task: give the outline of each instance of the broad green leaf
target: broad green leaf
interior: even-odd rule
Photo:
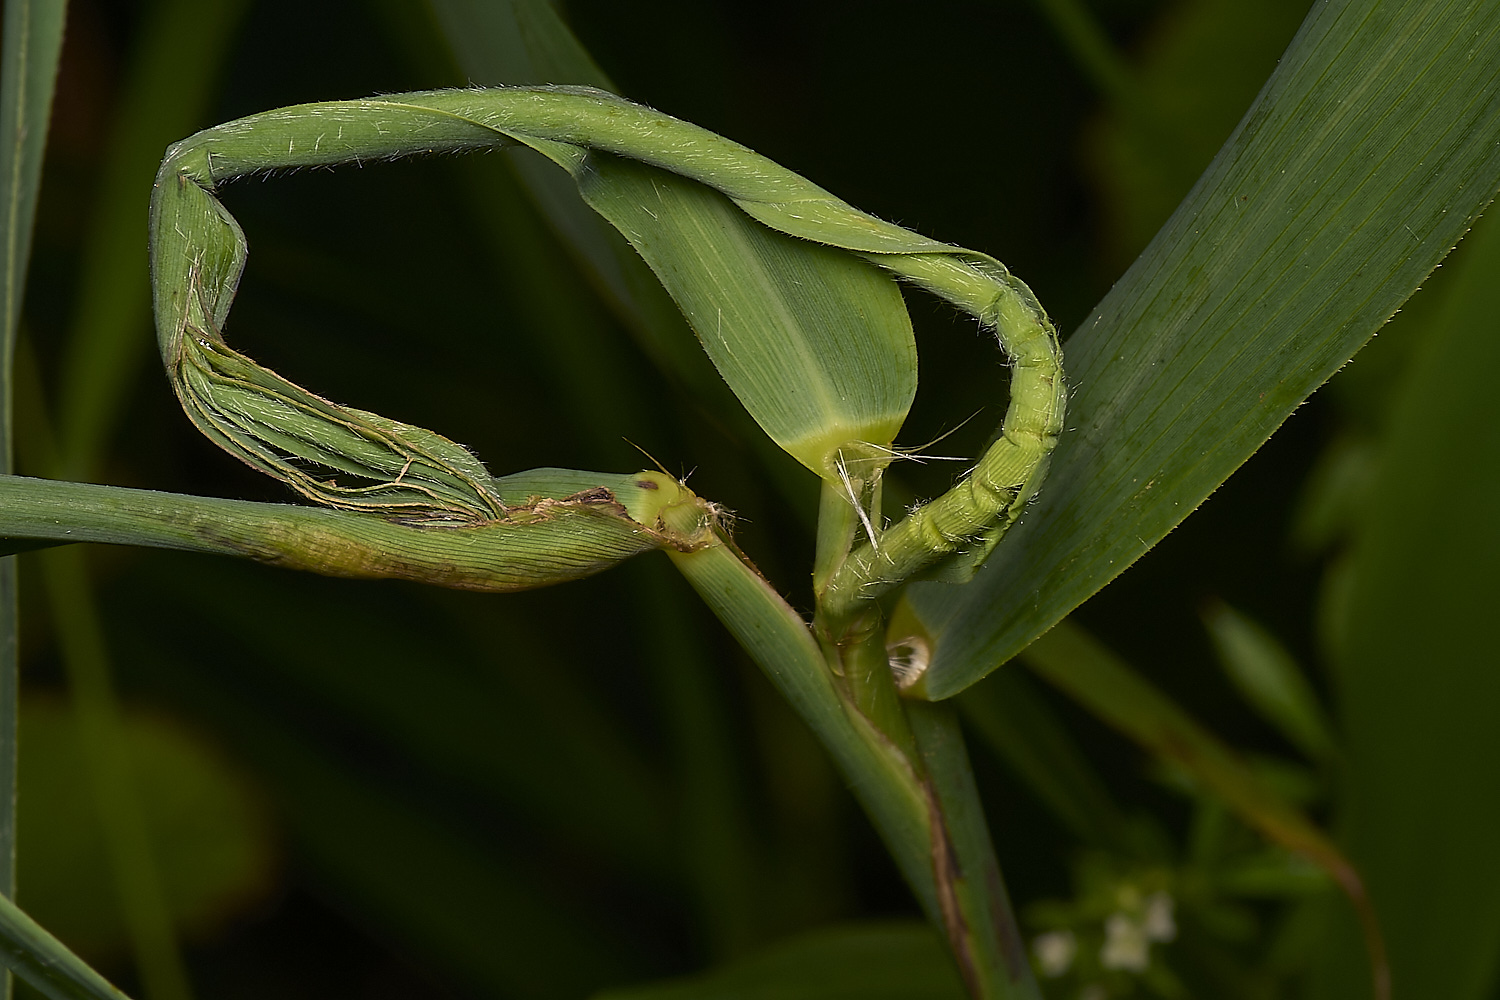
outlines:
[[[917,359],[910,323],[896,283],[873,265],[846,252],[792,237],[757,223],[720,192],[647,165],[595,153],[572,168],[586,202],[626,235],[683,311],[715,366],[763,430],[785,450],[823,478],[836,479],[834,457],[850,441],[890,446],[916,394]]]
[[[770,949],[759,955],[702,975],[657,984],[609,990],[595,995],[594,1000],[959,1000],[967,994],[939,940],[928,927],[914,922],[839,926],[816,931]]]
[[[1339,830],[1351,858],[1359,865],[1389,940],[1393,983],[1401,995],[1474,1000],[1493,997],[1500,974],[1500,868],[1496,864],[1493,832],[1500,823],[1500,681],[1494,639],[1495,568],[1500,565],[1500,533],[1496,526],[1496,497],[1500,495],[1500,400],[1492,381],[1500,356],[1494,317],[1500,304],[1500,232],[1493,219],[1482,223],[1432,285],[1443,289],[1440,307],[1426,314],[1427,329],[1415,353],[1403,356],[1410,373],[1390,403],[1389,431],[1380,446],[1371,498],[1355,525],[1343,645],[1333,666],[1344,740]],[[1348,948],[1327,951],[1320,999],[1358,997],[1359,979]]]
[[[947,698],[999,666],[1125,569],[1191,512],[1387,319],[1459,239],[1500,183],[1500,78],[1500,7],[1449,0],[1394,2],[1347,0],[1316,6],[1251,111],[1172,219],[1068,343],[1069,422],[1039,501],[975,580],[962,588],[928,582],[910,587],[909,601],[937,640],[924,689],[929,698]]]

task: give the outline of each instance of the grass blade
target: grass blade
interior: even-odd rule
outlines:
[[[129,1000],[126,996],[86,964],[5,897],[0,897],[0,961],[50,1000]]]
[[[79,751],[92,785],[98,821],[103,831],[115,882],[114,888],[129,936],[142,994],[150,1000],[190,1000],[194,992],[178,944],[158,861],[143,811],[136,770],[124,739],[121,709],[112,685],[108,650],[89,590],[84,552],[76,547],[65,547],[42,553],[42,574],[51,607],[68,609],[58,640],[67,672],[70,700],[77,728]]]
[[[926,685],[928,697],[949,697],[1004,662],[1131,564],[1192,511],[1388,318],[1458,240],[1492,195],[1500,176],[1500,150],[1491,139],[1500,129],[1500,8],[1454,1],[1349,2],[1317,5],[1258,100],[1185,203],[1068,344],[1069,422],[1040,502],[1007,541],[1005,555],[961,591],[934,583],[912,587],[911,604],[939,637]]]
[[[1125,849],[1124,817],[1103,782],[1060,718],[1052,710],[1024,671],[1006,670],[994,672],[983,685],[971,686],[956,702],[969,728],[1021,779],[1062,824],[1083,843]]]
[[[1202,615],[1226,673],[1241,695],[1266,720],[1282,732],[1292,744],[1314,761],[1327,763],[1336,754],[1335,737],[1317,697],[1305,675],[1287,650],[1258,623],[1223,602],[1216,601],[1205,608]]]
[[[133,379],[149,356],[150,298],[146,256],[141,241],[141,207],[165,145],[198,126],[216,88],[213,81],[247,0],[163,0],[154,4],[132,57],[125,90],[116,113],[98,197],[101,210],[88,236],[57,398],[57,420],[61,465],[49,474],[59,478],[90,481]]]
[[[13,363],[16,337],[26,280],[36,203],[66,9],[65,0],[10,0],[5,4],[3,52],[0,56],[0,241],[0,396],[0,476],[14,469],[12,418]],[[14,894],[14,864],[16,761],[16,731],[18,695],[16,564],[14,558],[0,558],[0,898]],[[12,988],[8,975],[0,983],[0,996],[9,997]]]
[[[1369,503],[1361,510],[1352,558],[1352,580],[1334,676],[1344,734],[1340,830],[1351,856],[1361,868],[1390,941],[1392,977],[1403,994],[1470,1000],[1493,997],[1500,971],[1500,879],[1493,834],[1500,819],[1495,770],[1500,759],[1500,673],[1495,670],[1493,611],[1500,538],[1495,525],[1495,495],[1500,486],[1500,413],[1491,376],[1500,360],[1494,317],[1500,302],[1500,228],[1493,219],[1480,225],[1442,277],[1447,290],[1411,363],[1411,374],[1396,396]],[[1340,971],[1317,997],[1355,997],[1358,981],[1328,953],[1324,972]],[[1414,482],[1437,503],[1416,516],[1387,499],[1410,494]]]

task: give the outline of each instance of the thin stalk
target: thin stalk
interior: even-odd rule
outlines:
[[[25,285],[43,154],[61,44],[66,0],[7,0],[4,13],[3,54],[0,58],[0,431],[0,475],[13,470],[12,423],[13,356]],[[14,558],[0,558],[0,898],[13,898],[15,885],[16,727],[19,690],[17,648],[17,578]],[[0,974],[0,1000],[9,1000],[12,988],[10,973]]]
[[[813,730],[835,760],[871,818],[931,921],[945,930],[972,996],[986,1000],[1035,1000],[1037,995],[1023,956],[1005,943],[1000,927],[1015,931],[1007,908],[994,908],[999,873],[987,848],[988,839],[973,782],[961,779],[968,767],[961,743],[947,735],[941,713],[924,748],[909,731],[888,737],[850,700],[807,624],[721,536],[692,552],[668,551],[674,563]],[[712,512],[684,504],[662,510],[664,523],[679,533],[694,533]],[[861,664],[883,646],[876,634],[847,652],[854,663]],[[928,754],[939,769],[936,782],[928,775]],[[959,822],[955,828],[946,812],[951,809]]]
[[[907,713],[931,787],[939,804],[947,836],[945,846],[954,870],[955,913],[962,922],[955,931],[966,939],[966,952],[978,966],[977,977],[990,992],[981,995],[1010,1000],[1041,1000],[1028,960],[995,854],[955,710],[950,705],[908,700]]]
[[[130,1000],[127,996],[97,973],[7,898],[0,896],[0,961],[37,991],[50,1000]]]
[[[5,551],[35,547],[34,541],[124,544],[248,558],[286,568],[344,577],[405,579],[464,589],[498,592],[528,589],[589,575],[639,552],[674,542],[590,496],[577,500],[543,500],[527,509],[540,514],[521,524],[499,522],[470,527],[412,526],[365,514],[279,504],[259,503],[0,475],[0,509],[5,513],[0,538],[19,540]]]

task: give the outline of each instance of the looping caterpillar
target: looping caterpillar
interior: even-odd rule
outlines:
[[[862,604],[940,563],[959,574],[976,568],[1037,489],[1061,426],[1065,396],[1056,333],[1031,291],[991,257],[929,239],[859,211],[801,176],[726,138],[599,90],[575,87],[520,87],[429,92],[283,108],[209,129],[171,146],[158,175],[152,202],[152,268],[159,341],[173,384],[195,424],[219,445],[323,504],[437,526],[504,524],[510,515],[480,463],[462,447],[434,433],[322,400],[227,348],[220,334],[246,258],[243,233],[215,196],[219,185],[237,177],[276,170],[522,143],[571,172],[590,204],[631,238],[645,217],[625,222],[600,185],[640,183],[609,160],[635,162],[704,186],[774,232],[849,253],[949,301],[994,331],[1012,366],[1011,400],[1000,435],[969,476],[947,493],[885,530],[866,517],[869,541],[843,561],[819,594],[823,618],[845,619]],[[875,412],[871,434],[849,433],[843,426],[784,428],[777,442],[827,479],[840,475],[832,458],[852,438],[894,435],[898,413]],[[753,400],[731,382],[763,427],[777,420],[775,401]],[[846,377],[835,357],[819,359],[825,373]],[[878,485],[878,470],[864,478],[869,490]],[[650,247],[631,240],[649,260]]]

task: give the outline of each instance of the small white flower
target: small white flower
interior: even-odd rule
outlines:
[[[1100,953],[1100,961],[1105,968],[1139,972],[1145,971],[1149,964],[1149,942],[1144,926],[1125,913],[1115,912],[1108,917],[1105,924],[1106,941]]]
[[[1042,972],[1046,977],[1057,977],[1062,975],[1069,969],[1076,954],[1077,944],[1074,934],[1069,930],[1059,930],[1040,934],[1033,940],[1033,948]]]
[[[1166,942],[1174,940],[1177,932],[1174,916],[1174,902],[1171,896],[1163,891],[1157,891],[1146,900],[1144,911],[1143,928],[1146,936],[1151,941]]]

